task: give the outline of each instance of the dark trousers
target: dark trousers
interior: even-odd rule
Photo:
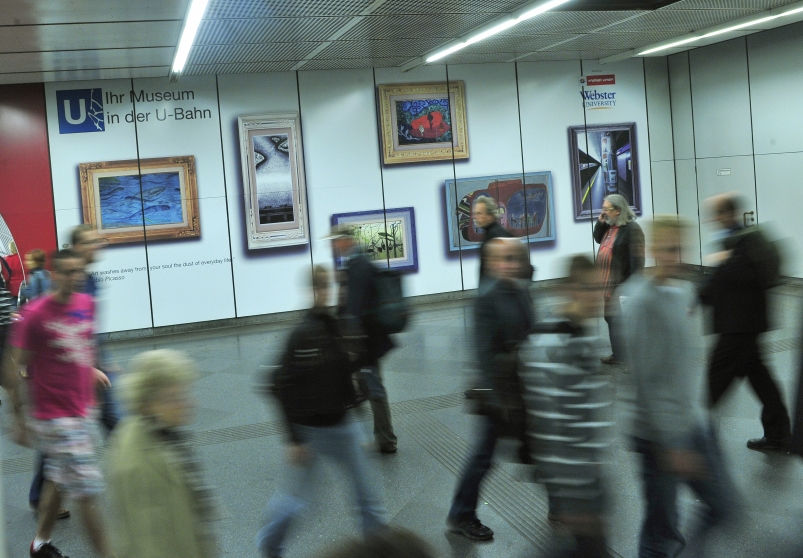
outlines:
[[[707,507],[693,541],[698,548],[705,546],[705,536],[711,528],[736,514],[739,506],[734,490],[727,475],[716,440],[711,430],[700,427],[690,434],[688,446],[703,457],[709,478],[697,480],[684,480],[665,470],[663,455],[664,449],[652,442],[635,438],[636,450],[641,456],[644,495],[647,508],[640,538],[638,558],[667,558],[677,556],[687,544],[679,529],[679,520],[677,506],[677,492],[679,482],[686,482]]]
[[[774,440],[787,440],[790,435],[790,418],[778,387],[763,362],[758,345],[758,334],[748,333],[744,334],[721,334],[718,340],[711,359],[708,372],[709,396],[710,405],[715,407],[735,378],[747,377],[751,386],[763,405],[761,416],[765,437]]]
[[[460,481],[448,516],[455,521],[460,521],[476,519],[476,510],[478,501],[480,486],[484,477],[491,467],[492,458],[499,435],[499,431],[494,421],[484,416],[480,432],[479,441],[464,471]]]
[[[613,358],[618,362],[623,362],[625,357],[622,345],[621,334],[619,326],[619,322],[621,315],[621,309],[618,295],[614,294],[609,298],[605,298],[604,318],[608,326],[610,340]]]
[[[111,389],[106,389],[99,393],[101,414],[99,419],[107,434],[111,433],[121,418],[119,407]],[[39,503],[44,482],[44,456],[40,453],[37,457],[37,462],[36,471],[29,490],[29,505],[33,508],[38,508]],[[114,382],[114,376],[110,373],[106,373],[109,377],[110,381]]]
[[[362,374],[368,389],[369,402],[372,410],[374,422],[374,433],[376,442],[380,449],[395,449],[397,445],[397,439],[393,430],[391,415],[387,394],[383,384],[378,362],[373,365],[362,367]]]

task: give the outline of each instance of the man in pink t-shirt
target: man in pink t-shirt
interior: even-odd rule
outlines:
[[[69,250],[64,250],[53,255],[53,276],[57,290],[51,295],[41,297],[23,308],[20,320],[12,328],[10,343],[12,349],[3,361],[3,385],[11,395],[15,420],[15,442],[27,446],[32,432],[45,461],[43,493],[40,502],[37,534],[30,548],[32,558],[58,558],[64,555],[49,542],[62,498],[73,498],[77,500],[85,526],[96,551],[104,558],[112,557],[101,516],[96,506],[96,497],[102,490],[102,480],[90,433],[92,424],[89,415],[94,404],[94,391],[97,384],[109,386],[108,378],[94,367],[94,302],[91,296],[79,293],[85,275],[84,262],[77,254]],[[31,406],[30,421],[26,421],[20,394],[21,380],[18,369],[26,366],[29,379]]]

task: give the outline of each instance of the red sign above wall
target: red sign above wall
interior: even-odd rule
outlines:
[[[590,87],[611,85],[615,85],[616,82],[614,73],[607,75],[600,75],[586,76],[585,79],[586,82],[585,85]]]

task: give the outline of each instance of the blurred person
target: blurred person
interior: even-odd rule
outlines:
[[[362,540],[351,541],[326,556],[326,558],[435,558],[434,553],[423,540],[411,532],[397,528],[388,528]]]
[[[703,366],[701,339],[689,311],[696,306],[696,293],[692,285],[676,278],[681,276],[680,259],[686,226],[675,216],[655,216],[649,250],[657,263],[647,274],[634,276],[622,286],[624,337],[628,364],[635,382],[635,418],[633,429],[636,451],[640,454],[646,512],[640,539],[639,556],[643,558],[658,556],[676,556],[685,547],[685,540],[679,531],[677,492],[679,482],[687,483],[705,507],[696,542],[703,544],[708,530],[737,511],[736,491],[730,482],[707,414],[702,404],[701,389]]]
[[[620,364],[623,360],[620,330],[622,326],[619,322],[621,317],[618,287],[632,275],[642,271],[645,263],[644,236],[642,229],[635,221],[636,217],[627,200],[621,194],[611,194],[604,199],[600,216],[594,227],[593,236],[596,243],[600,245],[597,257],[597,264],[605,302],[604,317],[608,325],[612,354],[602,359],[603,364]]]
[[[98,291],[94,277],[88,270],[89,266],[96,262],[98,251],[105,243],[90,225],[78,225],[71,230],[70,238],[73,252],[82,260],[85,272],[83,281],[77,291],[91,296],[95,303],[94,307],[97,313]],[[106,433],[110,434],[120,419],[120,414],[119,406],[114,396],[113,388],[99,390],[97,394],[100,410],[100,423]],[[38,460],[38,465],[30,486],[28,498],[30,508],[38,510],[44,480],[43,473],[44,461],[41,455]],[[119,370],[107,363],[107,359],[101,342],[95,337],[95,367],[104,373],[113,387],[116,383],[116,375]],[[66,508],[61,508],[57,515],[60,520],[70,517],[70,511]]]
[[[112,437],[109,452],[109,492],[115,519],[114,542],[119,558],[135,558],[165,556],[173,558],[211,558],[218,555],[212,524],[215,515],[211,491],[203,482],[200,463],[192,448],[186,427],[192,423],[194,403],[191,388],[195,375],[193,364],[183,353],[170,350],[154,350],[139,355],[132,363],[131,371],[123,378],[122,389],[129,412],[116,429]]]
[[[612,425],[613,390],[608,380],[600,374],[600,364],[597,358],[598,338],[592,334],[603,307],[602,290],[598,280],[595,265],[588,256],[578,255],[570,259],[565,287],[566,302],[558,312],[559,318],[556,322],[540,324],[542,332],[549,328],[553,332],[533,336],[525,358],[524,380],[528,415],[528,435],[532,438],[533,460],[536,466],[535,479],[547,487],[550,506],[550,518],[563,525],[574,539],[575,549],[562,556],[589,558],[609,557],[605,542],[604,507],[605,494],[602,469],[609,444],[607,436]]]
[[[708,366],[709,403],[712,407],[716,406],[736,378],[746,377],[763,406],[761,418],[765,436],[747,441],[747,447],[752,450],[787,452],[790,435],[790,418],[779,388],[763,361],[758,342],[759,335],[768,331],[767,292],[777,278],[768,277],[770,250],[769,242],[756,226],[746,229],[738,222],[743,204],[737,195],[725,194],[709,200],[713,220],[719,228],[724,250],[712,256],[711,261],[717,268],[700,292],[700,301],[713,308],[713,331],[719,336]]]
[[[49,272],[45,269],[46,257],[45,252],[39,249],[35,249],[28,252],[25,257],[25,266],[29,272],[20,290],[20,299],[27,302],[35,299],[49,292],[51,284],[51,277]]]
[[[103,558],[113,556],[107,538],[102,517],[97,507],[97,497],[102,491],[102,478],[93,447],[90,415],[95,402],[95,386],[109,386],[108,378],[93,366],[95,362],[93,337],[94,317],[94,301],[90,296],[77,292],[83,283],[84,261],[71,250],[63,250],[52,256],[56,291],[31,302],[22,309],[20,320],[13,325],[9,351],[3,357],[3,384],[11,397],[14,420],[14,439],[17,444],[28,446],[33,433],[37,441],[37,448],[44,457],[44,483],[38,509],[39,517],[36,535],[29,549],[32,558],[57,558],[64,555],[51,543],[51,536],[61,501],[68,499],[76,500],[93,548]],[[32,417],[27,421],[23,410],[19,367],[27,367]]]
[[[20,292],[20,287],[25,278],[23,267],[23,263],[17,249],[16,243],[12,240],[9,244],[9,250],[10,254],[4,258],[2,258],[4,271],[7,275],[6,284],[8,290],[12,296],[13,300],[12,302],[15,308],[17,306]]]
[[[487,276],[487,271],[484,266],[484,261],[482,255],[488,243],[495,238],[508,238],[513,236],[500,224],[498,217],[499,209],[495,200],[489,196],[483,196],[476,199],[472,207],[472,219],[474,226],[483,230],[485,234],[483,241],[480,247],[480,281],[483,281]]]
[[[333,230],[332,245],[336,261],[342,261],[346,264],[345,281],[341,286],[339,315],[356,317],[366,337],[366,354],[361,365],[361,373],[367,385],[370,405],[373,413],[375,441],[380,452],[384,454],[392,454],[397,452],[397,439],[393,427],[387,392],[383,384],[380,366],[380,359],[396,346],[389,334],[378,324],[375,314],[378,307],[379,297],[377,279],[379,271],[360,250],[353,237],[351,230],[347,228]]]
[[[257,545],[262,556],[269,558],[280,557],[288,529],[296,516],[307,508],[318,462],[324,456],[342,467],[354,487],[362,521],[362,531],[367,536],[385,528],[386,523],[384,506],[362,445],[362,432],[348,411],[356,404],[356,397],[352,376],[357,368],[344,347],[337,319],[327,308],[331,287],[331,273],[325,268],[316,265],[313,271],[313,306],[305,317],[303,323],[292,332],[278,369],[273,377],[274,391],[278,398],[289,430],[288,459],[290,466],[288,485],[270,500],[265,511],[266,523],[257,535]]]
[[[519,364],[518,349],[533,327],[533,313],[528,291],[520,279],[523,265],[528,261],[525,245],[515,238],[496,238],[488,243],[483,255],[489,279],[480,285],[475,310],[475,342],[480,372],[475,396],[482,419],[478,442],[461,476],[447,520],[448,529],[473,540],[490,540],[494,534],[493,530],[483,524],[476,515],[480,484],[490,468],[497,441],[502,436],[522,438],[524,433],[524,404],[518,372]]]

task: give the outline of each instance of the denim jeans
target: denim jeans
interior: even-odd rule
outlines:
[[[307,508],[315,475],[316,465],[321,457],[327,457],[342,466],[354,489],[362,520],[362,529],[365,535],[380,529],[386,525],[386,513],[377,484],[369,468],[362,445],[363,435],[358,425],[347,417],[342,423],[329,427],[311,427],[297,426],[301,438],[312,452],[309,461],[302,466],[291,466],[289,483],[287,487],[272,497],[265,510],[266,523],[257,536],[257,546],[262,555],[270,558],[281,555],[286,534],[294,518]]]
[[[371,407],[374,419],[374,434],[377,445],[382,449],[390,450],[397,448],[397,438],[393,430],[391,415],[387,394],[383,384],[378,364],[374,366],[367,366],[362,368],[361,372],[368,389],[369,402]]]
[[[725,469],[716,439],[711,429],[700,426],[690,433],[689,448],[697,452],[703,457],[708,473],[708,478],[701,480],[682,479],[666,471],[663,466],[662,453],[663,449],[651,442],[641,439],[635,439],[637,453],[641,454],[645,497],[647,508],[640,539],[639,558],[672,558],[678,556],[687,544],[680,532],[677,505],[677,488],[681,481],[687,483],[707,507],[694,538],[695,544],[704,545],[705,534],[714,526],[723,522],[737,513],[738,501],[733,487]]]
[[[454,521],[476,520],[476,510],[478,501],[480,486],[485,475],[490,469],[495,448],[499,435],[497,425],[489,417],[484,417],[480,432],[479,441],[465,469],[458,486],[449,514],[449,518]]]

